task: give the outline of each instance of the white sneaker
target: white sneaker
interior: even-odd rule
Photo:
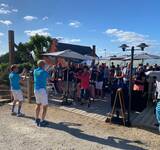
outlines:
[[[26,115],[22,113],[19,113],[18,112],[17,117],[24,117]]]

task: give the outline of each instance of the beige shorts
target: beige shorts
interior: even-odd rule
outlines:
[[[35,90],[34,92],[36,100],[36,102],[37,104],[48,105],[48,97],[46,89],[38,89],[40,90]]]
[[[21,90],[12,90],[12,93],[14,100],[21,101],[23,101],[24,100],[23,95]]]

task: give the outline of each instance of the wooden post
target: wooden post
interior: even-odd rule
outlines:
[[[10,30],[8,32],[8,40],[9,54],[9,65],[10,67],[13,63],[14,65],[14,31]],[[13,100],[13,96],[12,93],[10,94],[11,100]]]
[[[8,37],[9,51],[9,65],[15,64],[14,63],[15,58],[14,53],[14,31],[10,30],[8,32]]]
[[[30,78],[30,75],[26,78],[27,82],[27,98],[29,103],[31,103],[32,90]]]

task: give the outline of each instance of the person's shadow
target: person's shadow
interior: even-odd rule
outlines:
[[[79,124],[64,122],[57,123],[49,122],[50,123],[46,126],[49,128],[63,131],[68,133],[77,138],[85,140],[92,142],[98,143],[100,144],[109,146],[122,149],[131,150],[135,150],[133,149],[139,150],[137,149],[141,150],[145,150],[142,148],[131,144],[143,144],[142,142],[138,141],[132,141],[124,139],[118,137],[114,137],[110,136],[109,137],[105,139],[100,137],[95,136],[84,133],[82,130],[75,128],[69,127],[72,126],[80,126],[80,124]]]
[[[130,150],[145,150],[145,149],[135,145],[136,144],[144,144],[140,141],[133,141],[125,139],[124,139],[117,137],[110,136],[105,139],[106,138],[103,138],[91,135],[85,133],[81,130],[77,128],[75,128],[75,126],[81,126],[81,124],[66,122],[55,123],[53,122],[48,122],[48,125],[45,127],[48,128],[58,130],[66,132],[75,137],[80,139],[92,142],[98,143],[104,145],[113,147],[121,149]],[[24,118],[33,119],[35,118],[28,116],[27,116]],[[74,126],[74,129],[73,127]]]

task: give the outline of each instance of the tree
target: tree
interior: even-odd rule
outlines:
[[[15,63],[19,64],[20,63],[29,63],[27,62],[34,63],[36,61],[41,58],[41,54],[44,53],[44,49],[46,49],[46,52],[48,52],[51,46],[52,40],[53,39],[49,36],[44,36],[36,34],[35,36],[31,36],[29,40],[29,42],[23,43],[20,42],[18,45],[15,45],[17,50],[15,52]],[[9,61],[9,53],[7,53],[1,56],[0,57],[0,62],[3,63],[8,63]],[[32,50],[34,52],[35,56],[35,60],[34,60],[31,54]]]
[[[51,37],[47,36],[48,37],[36,34],[35,36],[30,37],[30,39],[28,43],[31,45],[32,45],[34,53],[35,53],[36,61],[41,58],[41,54],[44,53],[44,48],[48,51],[51,45],[52,39]]]
[[[0,63],[8,63],[9,61],[9,53],[7,53],[5,54],[0,56]]]
[[[33,48],[33,46],[26,42],[27,43],[19,43],[17,47],[16,57],[18,57],[22,60],[20,60],[21,63],[28,62],[34,62],[34,61],[31,55],[31,52]]]

